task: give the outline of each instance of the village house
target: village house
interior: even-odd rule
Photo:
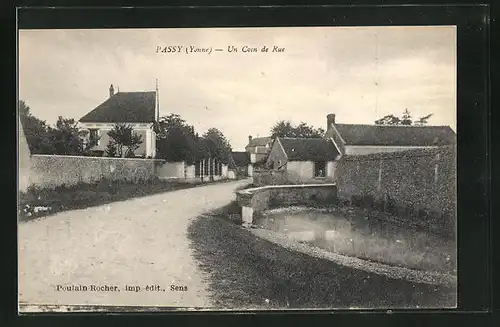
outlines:
[[[327,129],[325,137],[332,140],[339,152],[343,155],[360,155],[384,152],[393,152],[414,149],[428,149],[452,145],[456,144],[456,133],[448,126],[419,126],[397,125],[375,125],[353,124],[338,124],[335,120],[335,114],[329,114],[327,117]]]
[[[141,136],[142,143],[134,152],[135,157],[154,158],[156,154],[156,134],[153,127],[159,116],[159,111],[158,90],[154,91],[140,92],[115,92],[112,84],[109,89],[109,98],[107,99],[79,120],[80,127],[89,131],[89,140],[97,140],[96,145],[92,147],[92,151],[98,155],[105,155],[105,151],[110,139],[107,133],[118,123],[123,123],[132,126],[134,132]]]
[[[254,167],[265,164],[266,160],[271,148],[273,141],[272,137],[259,137],[253,138],[252,136],[248,136],[248,143],[246,147],[245,146],[245,150],[250,156],[250,162],[248,165],[248,176],[253,176]]]
[[[320,138],[285,138],[277,137],[274,141],[269,154],[265,165],[274,170],[286,172],[288,182],[294,182],[329,181],[335,181],[335,176],[336,160],[341,156],[331,140]]]

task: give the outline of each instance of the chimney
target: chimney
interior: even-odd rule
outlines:
[[[335,114],[328,114],[327,117],[327,129],[333,124],[335,124]]]
[[[114,88],[112,84],[111,83],[109,90],[109,95],[111,98],[114,94]]]
[[[252,140],[252,136],[250,134],[248,137],[248,138],[250,144]]]

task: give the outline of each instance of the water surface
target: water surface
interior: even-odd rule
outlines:
[[[282,209],[271,210],[265,213],[256,222],[260,227],[282,233],[296,240],[310,244],[332,252],[397,266],[421,270],[456,274],[456,267],[455,242],[446,239],[438,235],[396,222],[372,218],[354,209],[347,209],[342,212],[338,210],[326,210],[307,208],[296,208],[292,210]]]

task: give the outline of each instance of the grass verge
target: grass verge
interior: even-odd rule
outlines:
[[[230,180],[223,180],[207,183],[188,183],[172,180],[163,180],[155,179],[132,181],[118,181],[103,179],[94,183],[79,183],[71,186],[63,185],[53,188],[49,188],[29,187],[27,192],[19,192],[18,213],[19,221],[25,221],[33,219],[63,211],[80,209],[128,199],[194,187],[203,185],[228,182]],[[33,211],[36,208],[42,208],[39,210]]]
[[[201,269],[210,276],[210,289],[214,307],[238,309],[247,308],[263,309],[308,308],[427,308],[454,307],[456,298],[456,289],[409,282],[354,269],[336,264],[330,261],[313,257],[287,249],[257,237],[248,231],[231,222],[229,216],[237,214],[235,204],[233,203],[208,215],[201,216],[189,226],[188,233],[195,256]]]

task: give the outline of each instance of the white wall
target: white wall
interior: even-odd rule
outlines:
[[[185,167],[185,175],[186,179],[194,179],[195,177],[195,165],[190,165]]]
[[[221,178],[223,178],[223,179],[228,177],[228,165],[223,164],[222,167],[221,174]]]
[[[156,134],[152,129],[151,140],[152,144],[151,151],[151,157],[155,158],[156,156],[156,138]]]
[[[345,145],[345,155],[361,155],[374,153],[389,152],[394,152],[403,151],[411,149],[435,148],[437,147],[429,146],[363,146]]]
[[[185,175],[184,166],[184,162],[176,162],[172,163],[170,162],[166,162],[162,164],[161,164],[156,167],[156,172],[157,176],[161,179],[177,178],[181,178],[184,179],[184,173]]]
[[[146,146],[146,156],[150,156],[154,158],[156,155],[156,134],[153,130],[148,128],[146,131],[146,140],[142,141],[145,142]]]
[[[328,161],[327,164],[327,177],[330,179],[334,180],[336,179],[335,170],[336,172],[336,167],[337,163],[334,161]]]

